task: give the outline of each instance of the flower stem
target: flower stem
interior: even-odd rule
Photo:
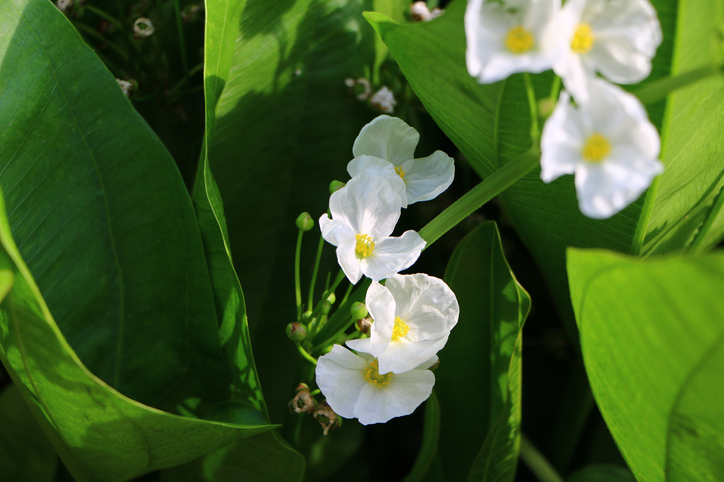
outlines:
[[[551,101],[556,102],[558,99],[560,91],[561,85],[561,79],[559,76],[555,76],[551,87],[550,98]]]
[[[127,61],[129,58],[127,51],[109,39],[105,37],[96,30],[84,24],[80,23],[74,23],[73,25],[80,31],[100,42],[103,44],[107,45],[119,55],[123,60]]]
[[[532,84],[531,75],[526,71],[523,75],[525,81],[527,97],[528,97],[531,119],[531,133],[532,145],[537,146],[540,138],[540,133],[538,121],[538,114],[537,103],[534,89]]]
[[[632,92],[642,103],[646,105],[655,103],[666,98],[668,94],[675,90],[713,75],[721,75],[724,71],[724,65],[708,65],[676,76],[659,79],[642,88]]]
[[[315,285],[321,258],[324,241],[323,237],[320,235],[316,256],[315,263],[313,269],[310,286],[309,293],[307,309],[311,309],[313,305],[313,298]]]
[[[555,470],[545,458],[530,441],[524,434],[521,434],[520,451],[520,456],[529,468],[541,482],[564,482],[564,480]]]
[[[186,48],[185,40],[180,9],[179,0],[173,0],[173,4],[175,12],[177,28],[179,39],[180,48],[181,54],[182,65],[186,76],[189,76],[189,69]]]
[[[102,10],[92,5],[86,4],[85,6],[85,10],[94,14],[106,20],[115,26],[120,30],[123,31],[123,25],[116,19],[109,14]]]
[[[323,294],[319,302],[315,308],[311,317],[312,318],[316,317],[319,312],[320,311],[324,301],[326,301],[330,294],[335,291],[337,287],[345,277],[344,273],[341,268],[334,282]]]
[[[321,391],[320,389],[316,389],[311,392],[310,393],[311,396],[315,396],[321,393]]]
[[[349,297],[354,287],[355,286],[350,283],[345,293],[345,294],[340,303],[340,305],[345,303]]]
[[[356,320],[355,320],[350,316],[344,326],[338,330],[331,336],[325,340],[316,345],[311,348],[311,352],[314,353],[320,349],[326,346],[347,330]]]
[[[512,185],[539,164],[540,154],[537,147],[533,147],[519,158],[504,165],[446,209],[419,231],[420,236],[427,242],[425,249],[467,217],[496,196]]]
[[[295,345],[298,351],[302,356],[304,358],[311,363],[316,366],[317,362],[315,358],[313,357],[302,347],[300,342],[295,342]]]
[[[303,231],[299,229],[298,236],[296,245],[294,273],[295,271],[295,289],[297,312],[297,320],[300,321],[302,312],[301,283],[300,278],[300,269],[301,247],[302,243]]]

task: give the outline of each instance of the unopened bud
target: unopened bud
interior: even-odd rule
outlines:
[[[538,114],[541,119],[547,119],[553,112],[556,106],[556,102],[551,98],[545,98],[538,101]]]
[[[417,22],[424,21],[429,21],[432,17],[431,13],[428,8],[426,3],[423,1],[415,1],[411,6],[411,12],[412,20]]]
[[[329,301],[324,301],[321,306],[320,311],[322,315],[328,315],[331,310],[332,305],[331,304]]]
[[[355,321],[364,318],[368,315],[368,311],[366,307],[362,302],[356,302],[351,305],[350,312]]]
[[[317,407],[317,402],[311,395],[309,388],[305,383],[299,384],[295,390],[296,394],[294,398],[288,403],[288,408],[290,412],[300,413],[304,412],[313,413]]]
[[[286,328],[286,333],[290,340],[294,342],[301,342],[305,339],[307,334],[306,327],[300,323],[294,322],[288,324]]]
[[[338,428],[341,424],[341,419],[331,408],[326,401],[320,403],[313,413],[313,417],[320,423],[323,429],[323,434],[327,435],[330,429]]]
[[[369,335],[373,321],[370,316],[367,316],[357,320],[355,324],[357,329],[364,334]]]
[[[136,20],[134,24],[134,38],[138,40],[143,40],[151,36],[155,31],[155,27],[150,19],[141,17]]]
[[[314,313],[310,310],[305,312],[304,312],[301,317],[301,321],[305,324],[308,324],[311,318],[311,315]]]
[[[314,227],[314,221],[308,212],[303,212],[297,217],[296,221],[296,225],[300,231],[306,232],[310,230]]]
[[[69,13],[73,9],[75,2],[75,0],[57,0],[56,5],[56,6],[59,10],[65,14]]]
[[[336,300],[336,297],[334,292],[333,292],[327,297],[327,301],[331,304],[334,304]]]
[[[137,84],[133,81],[127,81],[119,79],[116,79],[124,94],[128,99],[131,95],[136,89]]]
[[[335,180],[330,183],[329,187],[329,191],[330,195],[337,191],[338,190],[344,187],[346,184],[340,181],[336,180]]]

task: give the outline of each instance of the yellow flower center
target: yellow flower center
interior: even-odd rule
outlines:
[[[588,52],[592,49],[594,42],[594,37],[590,25],[586,23],[580,23],[578,26],[573,35],[571,42],[571,48],[573,52],[580,54],[584,54]]]
[[[409,326],[398,317],[396,317],[394,323],[393,331],[391,340],[394,341],[400,338],[405,336],[409,331]]]
[[[595,133],[588,137],[583,147],[582,152],[584,160],[595,163],[603,160],[611,152],[611,146],[608,140],[600,134]]]
[[[402,178],[404,179],[405,173],[406,172],[402,170],[401,166],[394,168],[396,173]]]
[[[387,385],[390,383],[393,374],[390,372],[384,375],[380,375],[379,370],[378,364],[378,360],[376,359],[370,363],[368,367],[363,370],[364,376],[363,375],[364,380],[373,385],[377,387],[382,387]]]
[[[517,26],[509,30],[504,43],[507,48],[514,53],[521,54],[529,51],[533,48],[535,41],[533,34],[521,26]]]
[[[371,255],[374,249],[375,244],[372,238],[368,235],[363,234],[363,235],[358,234],[356,237],[356,243],[355,252],[358,258],[362,259],[367,257]]]

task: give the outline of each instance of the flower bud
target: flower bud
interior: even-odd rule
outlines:
[[[370,100],[370,104],[376,109],[381,112],[386,113],[394,113],[394,108],[398,101],[395,100],[393,92],[387,87],[383,86],[380,90],[375,93]]]
[[[336,180],[335,180],[330,183],[329,187],[329,191],[330,195],[332,194],[346,185],[346,184],[340,181]]]
[[[334,304],[336,300],[336,297],[334,292],[333,292],[327,297],[327,301],[331,304]]]
[[[322,315],[328,315],[331,310],[332,304],[328,301],[324,301],[321,305],[320,311]]]
[[[301,342],[305,339],[307,334],[306,327],[300,323],[294,322],[288,324],[286,328],[286,333],[290,340],[294,342]]]
[[[136,20],[134,24],[134,38],[137,40],[143,40],[151,36],[155,31],[155,27],[150,19],[141,17]]]
[[[137,84],[135,80],[127,81],[119,79],[116,79],[118,84],[121,88],[126,97],[129,98],[136,89],[137,88]]]
[[[294,398],[288,403],[288,408],[290,412],[300,413],[304,412],[313,413],[317,407],[317,402],[311,395],[309,388],[305,383],[299,384],[295,390],[296,394]]]
[[[363,303],[359,302],[354,302],[350,309],[351,314],[354,319],[357,320],[364,318],[368,315],[368,311],[366,307]]]
[[[366,335],[369,335],[373,321],[370,316],[366,316],[356,321],[355,325],[358,330]]]
[[[322,425],[324,435],[327,435],[330,429],[338,428],[341,424],[341,419],[331,408],[325,400],[319,404],[313,413],[313,417]]]
[[[297,217],[296,221],[296,225],[300,231],[305,232],[311,230],[314,226],[314,221],[308,212],[303,212]]]
[[[538,114],[540,118],[544,120],[548,118],[553,112],[556,106],[556,102],[550,98],[543,98],[538,101]]]

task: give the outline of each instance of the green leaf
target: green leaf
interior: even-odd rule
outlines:
[[[421,447],[412,469],[410,473],[403,480],[403,482],[416,482],[422,480],[428,472],[435,456],[437,452],[438,446],[440,426],[440,407],[435,391],[425,403],[424,429]]]
[[[702,257],[673,257],[653,258],[643,261],[603,251],[590,251],[570,249],[568,265],[572,300],[580,333],[583,356],[593,393],[602,414],[621,452],[637,479],[649,481],[670,480],[720,480],[724,475],[724,409],[719,401],[724,395],[724,305],[721,301],[721,286],[724,281],[724,253],[718,252]]]
[[[151,471],[181,464],[242,438],[269,430],[270,425],[242,426],[206,421],[174,415],[143,405],[119,393],[90,372],[81,362],[57,326],[11,236],[3,202],[0,197],[0,279],[6,288],[8,279],[15,279],[12,288],[0,305],[0,359],[66,466],[77,481],[123,481]]]
[[[436,392],[440,403],[441,421],[439,452],[445,475],[450,480],[513,480],[517,464],[520,431],[521,363],[521,331],[530,307],[530,299],[511,272],[503,253],[499,234],[495,223],[488,222],[479,226],[465,237],[454,251],[444,278],[456,295],[460,304],[460,318],[444,350],[440,354],[440,365],[436,372]]]
[[[648,107],[650,117],[663,133],[662,161],[667,166],[659,185],[619,214],[607,220],[592,220],[579,213],[572,176],[565,176],[548,185],[541,182],[537,168],[529,173],[501,196],[503,208],[544,273],[556,302],[564,317],[572,318],[567,289],[565,250],[566,246],[603,247],[622,252],[639,251],[646,235],[645,251],[669,251],[688,247],[709,216],[717,216],[717,211],[712,206],[724,182],[719,164],[713,161],[721,151],[721,136],[714,133],[722,130],[723,78],[719,76],[696,84],[671,96],[668,103],[662,102]],[[520,157],[530,146],[530,115],[522,75],[515,75],[502,82],[481,86],[467,71],[465,61],[466,42],[463,22],[466,0],[456,0],[447,7],[444,15],[430,22],[402,26],[379,14],[369,12],[366,17],[384,40],[415,92],[439,126],[460,149],[481,177],[487,178],[500,166]],[[722,22],[720,2],[713,0],[681,1],[655,0],[665,39],[654,61],[652,75],[643,84],[671,74],[679,74],[715,60],[706,58],[715,22]],[[717,217],[701,241],[700,250],[712,246],[724,233],[724,214]],[[549,97],[552,74],[548,72],[532,77],[537,99]]]
[[[228,446],[194,462],[161,472],[161,482],[296,482],[301,481],[304,473],[305,461],[301,455],[286,444],[276,432],[269,432],[252,437],[246,438],[233,445]]]
[[[591,465],[577,471],[568,478],[568,482],[635,482],[635,479],[629,470],[623,467],[615,465]]]
[[[20,251],[70,346],[92,373],[132,399],[160,408],[169,408],[189,397],[202,397],[205,403],[228,400],[228,374],[221,355],[213,296],[194,210],[177,168],[165,148],[125,98],[115,80],[54,5],[43,0],[12,0],[0,3],[0,93],[0,183],[5,193],[9,224]]]
[[[52,482],[54,479],[58,458],[52,446],[36,421],[16,387],[9,385],[0,396],[0,452],[0,479],[10,481]],[[8,274],[4,270],[1,274]]]

